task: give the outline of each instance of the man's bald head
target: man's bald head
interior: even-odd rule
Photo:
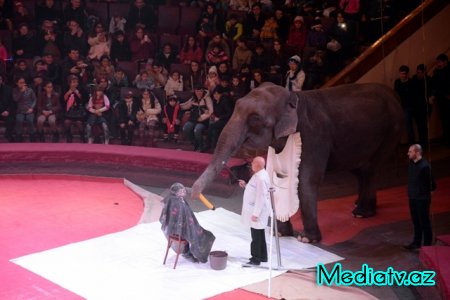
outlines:
[[[265,159],[259,155],[252,160],[252,169],[255,173],[263,169],[264,169],[265,165]]]

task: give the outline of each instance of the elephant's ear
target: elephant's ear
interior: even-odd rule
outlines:
[[[298,120],[297,108],[298,102],[298,96],[294,92],[290,92],[289,97],[285,100],[284,109],[283,113],[277,121],[274,127],[274,132],[275,140],[289,135],[296,132]]]

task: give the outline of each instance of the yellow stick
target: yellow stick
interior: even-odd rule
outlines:
[[[215,209],[214,205],[207,200],[205,196],[201,193],[200,192],[199,198],[201,202],[202,200],[202,202],[208,209],[215,210]]]

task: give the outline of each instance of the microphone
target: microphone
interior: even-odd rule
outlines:
[[[230,173],[235,180],[239,181],[241,179],[237,177],[231,169],[227,166],[225,161],[222,161],[222,164],[225,169]]]

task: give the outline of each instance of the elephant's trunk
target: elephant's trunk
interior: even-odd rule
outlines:
[[[211,160],[205,171],[201,175],[194,183],[192,187],[192,199],[199,199],[200,194],[210,182],[212,182],[217,175],[223,169],[224,165],[232,155],[234,155],[240,148],[245,139],[247,130],[243,128],[238,123],[229,121],[223,130],[220,136],[215,150]]]

